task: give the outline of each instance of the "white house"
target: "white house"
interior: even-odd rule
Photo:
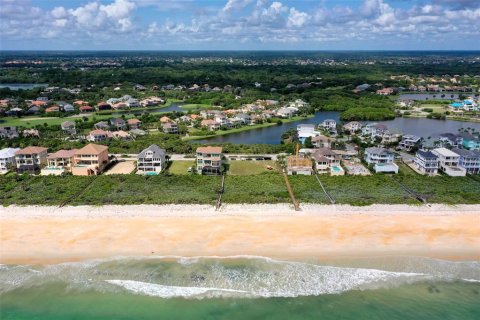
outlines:
[[[368,165],[374,165],[374,169],[376,173],[383,172],[389,172],[398,173],[399,167],[394,162],[394,154],[385,148],[371,147],[365,149],[365,153],[364,158]]]
[[[297,125],[297,133],[299,141],[303,144],[308,137],[312,138],[319,135],[321,133],[315,130],[315,125],[311,124],[299,124],[301,125]]]
[[[422,139],[423,138],[415,135],[404,135],[399,143],[399,148],[406,151],[410,151],[416,147],[419,147],[421,143]]]
[[[466,172],[465,168],[460,167],[459,164],[460,159],[460,155],[448,149],[444,148],[437,148],[432,150],[432,153],[438,157],[439,161],[439,169],[449,176],[465,176]]]
[[[414,160],[414,165],[417,170],[423,174],[430,176],[433,176],[437,174],[439,161],[438,160],[438,156],[433,153],[430,151],[424,151],[421,150],[417,151],[416,156]]]
[[[11,169],[15,169],[15,164],[16,166],[15,159],[15,153],[21,149],[19,148],[6,148],[1,150],[0,151],[0,174],[4,174],[11,170]]]
[[[336,131],[336,126],[337,124],[335,120],[331,119],[326,119],[319,125],[322,127],[326,130],[331,131]]]

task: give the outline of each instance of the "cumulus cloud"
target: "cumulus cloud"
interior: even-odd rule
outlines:
[[[416,0],[400,6],[394,0],[365,0],[357,2],[346,2],[342,5],[327,6],[322,2],[299,2],[291,0],[224,0],[200,2],[191,0],[176,1],[172,0],[89,0],[77,6],[72,6],[67,2],[62,6],[53,6],[48,9],[36,7],[30,0],[0,0],[0,35],[3,40],[18,43],[41,38],[68,44],[75,38],[84,46],[96,41],[107,48],[114,48],[109,44],[115,41],[124,45],[132,45],[128,49],[142,48],[157,43],[174,48],[199,43],[209,44],[208,49],[223,48],[225,44],[235,48],[239,44],[250,44],[254,49],[256,43],[271,44],[280,43],[284,45],[301,42],[319,46],[323,44],[348,43],[352,40],[380,43],[396,38],[402,38],[405,44],[417,41],[434,41],[452,38],[459,42],[462,38],[471,43],[472,35],[480,36],[480,0]],[[159,15],[142,16],[146,8],[150,8]],[[165,11],[174,13],[169,15]],[[134,31],[136,36],[131,36]]]

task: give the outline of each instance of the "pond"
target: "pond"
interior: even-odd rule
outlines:
[[[19,90],[30,90],[37,87],[48,87],[48,84],[43,84],[25,83],[3,83],[5,84],[0,84],[0,89],[7,88],[14,91]]]
[[[340,112],[331,112],[324,111],[320,112],[317,112],[313,118],[286,123],[279,125],[249,130],[236,133],[199,140],[193,140],[192,142],[209,144],[207,143],[226,143],[249,144],[280,144],[281,135],[286,131],[292,128],[296,128],[298,124],[318,124],[327,119],[333,119],[339,122]]]
[[[187,112],[188,110],[181,108],[182,103],[174,103],[169,106],[165,107],[161,106],[156,107],[158,108],[147,109],[149,110],[141,109],[137,110],[133,109],[123,110],[114,111],[108,112],[113,115],[132,114],[136,116],[139,116],[147,112],[149,113],[168,112]],[[194,109],[188,109],[191,110],[196,110]]]

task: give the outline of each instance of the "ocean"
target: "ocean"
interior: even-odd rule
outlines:
[[[41,266],[37,265],[0,265],[0,319],[258,319],[458,319],[464,320],[480,318],[480,261],[455,262],[416,257],[384,257],[297,262],[277,260],[261,257],[239,257],[226,258],[206,257],[193,258],[171,257],[121,258]]]

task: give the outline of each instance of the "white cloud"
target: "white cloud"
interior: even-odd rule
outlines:
[[[301,12],[292,7],[291,9],[290,7],[290,12],[288,18],[287,26],[294,27],[302,27],[307,21],[310,18],[308,14],[304,12]]]

